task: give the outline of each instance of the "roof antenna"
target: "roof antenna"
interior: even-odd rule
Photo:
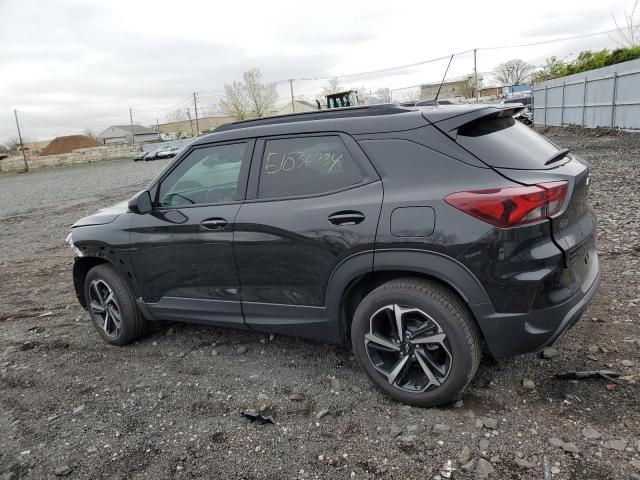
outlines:
[[[438,106],[438,97],[439,95],[449,69],[451,63],[454,56],[454,54],[452,54],[450,58],[446,69],[444,73],[444,75],[440,84],[436,95],[434,99],[434,102],[435,106]]]

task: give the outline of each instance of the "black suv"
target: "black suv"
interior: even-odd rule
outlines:
[[[148,322],[161,320],[193,322],[350,343],[359,362],[373,383],[393,398],[412,405],[431,406],[451,401],[473,379],[483,348],[496,358],[535,351],[553,343],[584,311],[599,285],[600,275],[595,243],[596,219],[588,204],[589,168],[584,162],[512,119],[519,107],[500,105],[459,105],[405,108],[389,105],[287,115],[228,124],[188,145],[147,188],[129,201],[80,220],[73,226],[69,240],[76,253],[73,277],[78,298],[106,342],[122,345],[141,337]]]

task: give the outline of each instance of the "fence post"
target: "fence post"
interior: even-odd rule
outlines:
[[[587,91],[587,80],[586,75],[584,79],[583,92],[583,96],[582,113],[582,117],[581,126],[585,128],[585,113],[586,109]]]
[[[548,110],[547,99],[548,85],[549,84],[545,83],[544,100],[544,126],[547,126],[547,116]]]
[[[616,70],[613,74],[613,87],[612,91],[611,114],[611,128],[615,128],[615,115],[616,107],[617,93],[617,89],[618,77],[617,72]]]
[[[560,126],[563,126],[564,124],[564,109],[565,89],[565,85],[566,81],[563,81],[562,87],[561,104],[561,113]]]

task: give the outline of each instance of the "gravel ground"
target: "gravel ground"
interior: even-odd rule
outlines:
[[[533,354],[496,362],[485,359],[462,401],[443,409],[421,409],[395,404],[369,385],[347,348],[312,341],[188,325],[159,325],[147,338],[127,347],[112,347],[102,342],[75,299],[70,275],[71,257],[64,242],[68,226],[80,217],[131,195],[153,177],[165,163],[116,162],[0,177],[0,453],[0,479],[83,478],[133,479],[146,478],[360,478],[419,479],[446,478],[447,462],[456,469],[450,478],[533,479],[640,479],[640,339],[639,317],[640,201],[638,197],[640,135],[548,129],[547,135],[593,162],[591,200],[599,214],[599,248],[604,276],[602,288],[581,322],[558,341],[545,357]],[[613,368],[625,376],[617,385],[604,380],[566,381],[553,379],[555,371]],[[273,414],[276,425],[252,423],[238,413],[247,407]]]

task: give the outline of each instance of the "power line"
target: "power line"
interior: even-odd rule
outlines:
[[[539,45],[562,42],[572,40],[591,37],[614,33],[618,31],[618,27],[614,29],[578,35],[543,41],[522,44],[512,45],[508,45],[488,47],[482,47],[476,50],[495,50],[500,49],[519,48]],[[640,24],[632,25],[631,28],[634,28],[640,26]]]

